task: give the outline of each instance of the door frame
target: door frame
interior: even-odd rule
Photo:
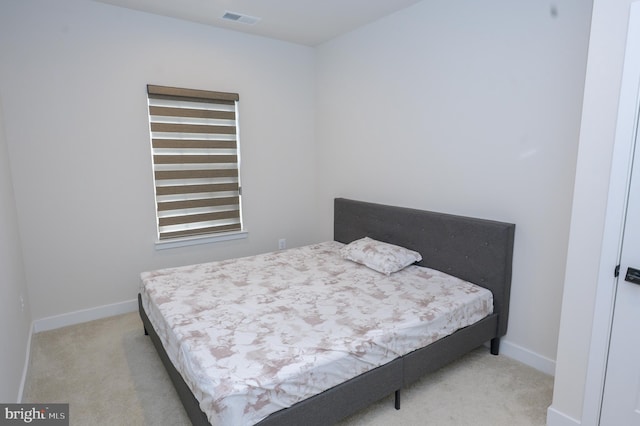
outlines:
[[[614,308],[618,277],[614,278],[614,270],[620,261],[622,241],[630,183],[631,169],[640,109],[640,1],[631,4],[618,113],[610,177],[608,197],[595,301],[590,349],[585,387],[581,425],[598,426],[600,418]]]

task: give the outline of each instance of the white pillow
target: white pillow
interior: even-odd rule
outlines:
[[[372,269],[387,275],[398,271],[415,262],[422,260],[422,256],[417,252],[395,245],[378,241],[365,236],[364,238],[354,241],[342,247],[340,251],[342,258],[347,259],[366,266]]]

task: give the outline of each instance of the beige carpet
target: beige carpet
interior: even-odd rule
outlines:
[[[100,425],[190,425],[189,421],[149,338],[143,334],[142,325],[136,312],[33,335],[31,359],[25,387],[24,402],[45,403],[61,402],[70,404],[70,424],[79,426]],[[393,407],[393,399],[389,397],[342,422],[341,426],[431,425],[516,426],[545,425],[547,407],[551,404],[553,381],[551,377],[503,356],[491,356],[487,348],[480,348],[447,367],[427,376],[402,393],[402,410],[396,411]]]

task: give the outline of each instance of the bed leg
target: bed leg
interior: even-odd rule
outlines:
[[[147,331],[146,327],[142,327],[144,328],[144,334],[145,336],[149,335],[148,331]]]
[[[495,355],[499,355],[500,339],[501,338],[493,338],[495,339],[491,339],[490,346],[490,350],[491,354]]]
[[[399,389],[395,391],[395,403],[394,405],[396,410],[399,410],[400,408],[400,397],[401,397],[400,393],[400,389]]]

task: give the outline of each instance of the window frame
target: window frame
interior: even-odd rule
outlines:
[[[167,248],[244,238],[248,236],[243,223],[240,148],[240,133],[238,123],[238,105],[239,97],[238,93],[220,92],[152,85],[147,85],[148,117],[152,163],[156,224],[156,248]]]

